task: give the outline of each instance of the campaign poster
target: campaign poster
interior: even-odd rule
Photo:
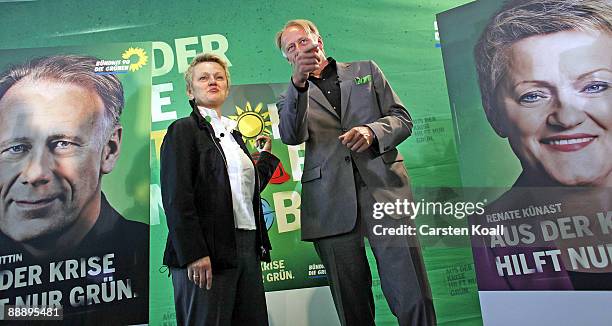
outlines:
[[[612,297],[612,257],[611,253],[612,183],[611,145],[609,132],[612,95],[610,88],[612,64],[609,54],[612,50],[612,4],[605,0],[581,1],[478,1],[438,14],[443,57],[458,147],[459,166],[463,185],[489,199],[484,214],[470,217],[470,224],[501,229],[500,233],[471,237],[472,249],[484,324],[507,325],[527,322],[545,325],[553,323],[595,325],[610,319],[610,311],[599,303]],[[503,310],[510,301],[519,314]]]
[[[325,42],[326,53],[341,62],[375,60],[412,116],[414,125],[412,136],[397,147],[404,157],[415,195],[431,191],[439,199],[445,188],[461,186],[451,117],[445,83],[440,44],[435,13],[466,3],[470,0],[390,0],[383,2],[356,2],[351,0],[294,2],[206,2],[187,0],[176,3],[153,0],[146,5],[124,0],[106,0],[102,6],[76,0],[55,1],[17,1],[0,3],[0,15],[3,19],[2,48],[17,48],[67,45],[102,44],[111,42],[151,40],[153,49],[149,56],[152,72],[151,134],[149,138],[151,235],[150,242],[150,325],[175,325],[172,282],[161,262],[168,230],[160,201],[159,168],[155,144],[163,138],[163,132],[171,122],[190,113],[182,74],[192,58],[199,52],[214,52],[229,61],[232,83],[230,94],[240,86],[287,85],[292,70],[274,44],[274,35],[289,19],[306,18],[316,23]],[[300,241],[296,210],[300,208],[299,183],[294,179],[300,174],[302,149],[290,149],[273,136],[275,122],[269,107],[276,99],[258,100],[256,95],[246,97],[253,110],[262,102],[261,112],[268,112],[274,141],[273,153],[281,158],[284,170],[291,179],[281,184],[271,184],[263,196],[275,217],[270,227],[273,265],[262,265],[268,297],[278,298],[283,303],[268,306],[271,323],[282,325],[290,323],[301,325],[313,324],[318,316],[333,317],[317,324],[329,325],[337,321],[329,289],[323,286],[325,273],[311,244]],[[439,324],[474,325],[480,324],[479,305],[475,286],[471,248],[432,246],[422,241],[423,254],[433,295]],[[395,325],[397,321],[390,311],[381,289],[376,267],[372,269],[377,325]],[[119,184],[131,189],[135,183],[128,183],[118,175]],[[130,200],[128,196],[116,196],[110,203]],[[273,86],[275,96],[284,90],[284,86]],[[136,172],[144,174],[148,165],[142,164]],[[377,263],[370,251],[368,257],[372,267]],[[228,114],[235,115],[236,107],[227,107]],[[236,105],[244,110],[247,104],[244,100]],[[299,318],[296,311],[312,318]],[[114,177],[116,170],[103,179]],[[60,10],[63,15],[49,15]]]
[[[151,44],[134,42],[72,47],[18,49],[0,51],[0,219],[0,313],[3,320],[61,320],[63,324],[148,324],[149,274],[149,197],[148,140],[150,132]]]

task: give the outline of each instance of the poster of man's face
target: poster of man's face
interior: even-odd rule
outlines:
[[[51,237],[57,238],[72,233],[72,237],[83,237],[78,232],[92,226],[99,210],[101,176],[106,171],[110,172],[112,165],[104,151],[109,152],[103,131],[104,106],[99,94],[83,86],[58,80],[32,80],[26,77],[12,86],[0,100],[0,231],[15,241],[35,243],[39,240]]]
[[[51,54],[46,56],[32,57],[0,67],[0,257],[0,306],[51,307],[63,308],[65,320],[73,322],[147,323],[148,310],[148,225],[124,217],[110,199],[122,185],[112,182],[102,185],[106,175],[114,171],[120,161],[124,134],[133,135],[134,112],[123,122],[122,111],[149,111],[148,102],[126,102],[126,94],[139,94],[138,98],[149,91],[150,73],[146,68],[129,76],[121,76],[116,70],[127,70],[131,61],[142,59],[138,57],[123,61],[78,54]],[[130,175],[129,166],[122,165],[119,172]],[[132,141],[131,148],[149,145],[141,141],[141,146]],[[113,313],[119,308],[125,308],[126,313]],[[148,163],[148,157],[143,157],[141,164]],[[136,204],[136,198],[131,198],[130,205]],[[141,216],[130,217],[145,222]]]

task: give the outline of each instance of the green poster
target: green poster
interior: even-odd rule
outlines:
[[[56,318],[68,323],[127,324],[148,322],[148,308],[149,176],[147,167],[151,83],[150,66],[151,44],[134,42],[73,47],[0,50],[0,187],[2,194],[0,214],[0,286],[0,312],[5,320],[30,319],[36,317],[40,320]],[[34,310],[45,308],[44,312]]]
[[[462,183],[468,189],[479,192],[489,200],[483,215],[470,217],[470,224],[500,228],[503,234],[471,237],[472,249],[484,321],[494,323],[509,318],[503,302],[520,302],[516,309],[522,313],[512,318],[513,323],[559,324],[568,323],[569,314],[584,324],[597,324],[609,318],[609,309],[591,304],[602,299],[594,293],[609,297],[610,283],[604,275],[611,267],[606,257],[608,252],[610,204],[612,200],[612,165],[610,161],[612,147],[608,141],[611,108],[609,81],[612,67],[609,54],[612,50],[610,27],[612,8],[610,1],[513,1],[503,2],[481,0],[438,14],[445,68],[458,148],[458,156]]]

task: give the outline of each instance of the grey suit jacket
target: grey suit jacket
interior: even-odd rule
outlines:
[[[287,91],[281,95],[277,105],[280,117],[280,132],[283,144],[296,145],[305,142],[305,161],[301,180],[302,186],[301,226],[303,240],[311,240],[346,233],[354,228],[357,215],[357,199],[352,159],[368,189],[377,202],[394,202],[398,199],[412,199],[408,175],[403,163],[403,158],[395,148],[411,134],[412,124],[410,116],[374,61],[361,61],[349,63],[336,63],[341,91],[341,120],[318,87],[309,81],[307,92],[299,92],[291,82]],[[362,125],[369,126],[377,138],[377,145],[362,153],[352,152],[337,139],[340,135],[354,127]]]

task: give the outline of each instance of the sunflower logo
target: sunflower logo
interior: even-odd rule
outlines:
[[[135,55],[137,57],[137,61],[135,63],[131,63],[129,66],[129,71],[133,72],[138,70],[142,67],[147,64],[148,60],[148,56],[147,56],[145,51],[141,48],[135,48],[131,47],[122,54],[122,58],[125,60],[130,60],[130,62],[133,62],[132,57],[133,56]]]
[[[243,136],[245,143],[249,142],[252,147],[255,147],[255,138],[261,134],[270,135],[270,131],[267,127],[271,127],[271,123],[269,120],[269,112],[261,112],[263,107],[263,103],[258,103],[254,110],[248,100],[243,110],[240,106],[235,106],[236,110],[236,115],[229,116],[230,119],[237,121],[237,128]]]

